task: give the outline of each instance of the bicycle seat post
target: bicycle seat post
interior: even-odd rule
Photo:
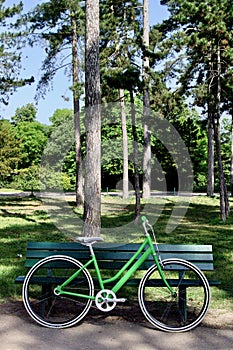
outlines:
[[[93,252],[93,248],[92,245],[98,242],[102,242],[105,240],[101,237],[76,237],[76,241],[84,245],[89,247],[90,251]]]

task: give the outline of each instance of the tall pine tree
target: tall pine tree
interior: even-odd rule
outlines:
[[[209,168],[209,178],[214,178],[211,173],[213,166],[213,153],[212,149],[213,133],[216,147],[216,153],[218,161],[218,167],[220,199],[221,219],[225,220],[229,212],[229,207],[227,194],[225,177],[223,172],[221,148],[221,123],[222,105],[224,100],[223,95],[223,90],[225,75],[231,66],[232,58],[232,27],[233,21],[232,2],[227,0],[220,1],[216,0],[209,2],[204,0],[200,1],[182,0],[175,1],[171,0],[163,0],[162,4],[167,5],[170,12],[170,18],[160,26],[160,30],[163,34],[160,49],[161,56],[166,59],[165,70],[168,77],[179,84],[179,92],[187,97],[192,97],[194,102],[206,110],[208,116],[209,134]],[[208,189],[211,193],[213,189]]]
[[[34,81],[33,77],[24,79],[20,78],[21,64],[21,52],[20,33],[14,30],[13,26],[15,17],[19,16],[23,8],[22,1],[17,5],[13,5],[12,7],[8,7],[4,6],[5,0],[0,0],[0,39],[1,43],[0,48],[0,103],[8,104],[9,100],[9,96],[19,87],[32,83]]]
[[[45,46],[46,56],[42,64],[42,69],[43,73],[37,87],[38,97],[44,96],[54,77],[57,72],[62,69],[72,78],[73,103],[74,115],[75,137],[76,163],[76,205],[81,205],[83,201],[82,170],[80,122],[80,104],[79,102],[81,90],[81,85],[79,81],[79,77],[81,73],[82,58],[83,52],[79,53],[77,49],[81,47],[77,42],[83,42],[84,32],[84,13],[83,9],[76,0],[64,1],[51,0],[36,6],[31,12],[26,14],[23,19],[28,28],[29,42],[32,46],[40,44]]]

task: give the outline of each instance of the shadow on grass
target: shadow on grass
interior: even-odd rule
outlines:
[[[11,217],[24,219],[28,221],[36,222],[37,221],[33,219],[24,214],[17,213],[16,215],[16,213],[12,213],[5,209],[1,209],[2,213],[2,216],[5,217]]]
[[[163,203],[155,202],[151,204],[149,215],[156,216],[156,222],[154,226],[157,236],[158,243],[183,244],[209,244],[213,245],[215,271],[210,274],[210,278],[219,280],[222,284],[218,287],[231,299],[233,296],[233,282],[232,278],[233,272],[233,235],[232,231],[233,223],[233,218],[232,213],[225,223],[221,222],[219,215],[219,204],[218,200],[203,198],[200,200],[197,198],[193,198],[185,217],[180,224],[174,231],[169,234],[165,233],[165,229],[175,204],[175,200],[166,198]],[[2,220],[0,226],[0,246],[1,298],[7,298],[12,297],[19,292],[19,286],[15,286],[14,281],[16,276],[25,273],[24,265],[26,248],[28,241],[65,241],[69,239],[67,235],[58,229],[48,217],[46,211],[42,208],[40,199],[18,198],[0,198],[0,212]],[[141,224],[136,227],[132,224],[134,215],[134,204],[116,201],[111,200],[108,206],[108,199],[105,199],[105,211],[102,216],[102,223],[103,235],[109,232],[109,239],[116,242],[121,239],[128,243],[128,239],[139,239],[142,232]],[[59,202],[52,202],[56,205],[56,212],[58,220],[64,220],[64,208],[59,206]],[[128,226],[132,232],[135,232],[135,236],[128,234]],[[75,203],[69,202],[70,207],[75,206]],[[78,213],[79,219],[81,219],[81,213]],[[142,204],[142,211],[144,208],[144,204]]]
[[[219,288],[225,292],[229,298],[233,298],[233,228],[233,215],[231,213],[226,222],[221,221],[219,211],[219,201],[217,200],[206,199],[207,204],[192,202],[190,205],[185,217],[180,224],[171,234],[164,234],[164,228],[169,217],[173,207],[173,203],[167,203],[155,227],[158,234],[158,239],[160,243],[182,244],[209,244],[213,246],[214,266],[214,273],[207,273],[208,277],[212,279],[215,279],[221,282]]]
[[[53,224],[28,224],[26,225],[13,225],[9,228],[4,229],[0,229],[0,271],[1,281],[0,298],[11,298],[21,292],[20,287],[15,285],[14,281],[17,276],[25,274],[25,270],[24,265],[26,257],[26,249],[29,241],[61,241],[65,240],[64,236],[55,228]]]
[[[106,215],[102,215],[101,220],[101,224],[102,228],[106,228],[119,227],[132,223],[134,219],[134,204],[130,204],[123,207],[120,205],[114,206],[114,208],[111,212]]]
[[[34,196],[2,196],[1,194],[0,199],[0,205],[1,207],[6,206],[16,207],[19,205],[25,205],[25,206],[30,203],[31,207],[38,206],[38,203],[41,203],[41,199],[40,198],[33,195]]]
[[[40,199],[7,197],[0,197],[0,215],[1,219],[0,226],[0,276],[1,281],[0,298],[11,298],[15,296],[19,296],[21,292],[21,288],[15,285],[14,281],[17,276],[26,272],[24,266],[26,249],[28,241],[57,241],[64,240],[64,237],[51,222],[48,222],[47,213],[42,209]]]

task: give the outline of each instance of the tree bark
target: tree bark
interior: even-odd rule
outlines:
[[[215,135],[216,151],[218,160],[218,164],[219,184],[220,204],[220,213],[222,221],[225,221],[227,217],[229,214],[229,204],[227,190],[226,184],[223,167],[221,153],[221,143],[220,124],[220,120],[218,116],[216,117],[215,126]]]
[[[209,80],[208,89],[208,142],[208,167],[207,190],[207,194],[210,198],[214,196],[214,184],[215,180],[214,165],[215,161],[214,156],[214,123],[214,115],[211,97],[213,93],[212,89],[213,75],[214,70],[213,65],[214,60],[213,57],[212,51],[210,51],[209,54],[209,63],[208,82]],[[210,41],[210,45],[212,48],[212,45]]]
[[[77,30],[76,21],[73,17],[72,20],[72,59],[73,81],[73,97],[74,115],[75,137],[75,144],[76,166],[76,205],[80,207],[83,203],[83,186],[82,167],[81,144],[80,120],[80,108],[78,88],[78,68],[79,64],[78,63],[77,40]]]
[[[85,59],[86,63],[85,68],[85,91],[86,113],[85,117],[86,135],[86,149],[85,170],[84,193],[84,197],[83,236],[100,236],[101,220],[101,135],[100,84],[99,50],[99,0],[86,0],[86,35],[85,46],[86,50],[85,55]]]
[[[230,173],[230,180],[231,192],[231,196],[233,196],[233,106],[232,108],[232,117],[231,121],[232,119],[231,128],[231,158]]]
[[[121,117],[122,131],[122,135],[123,155],[123,192],[122,197],[125,198],[123,199],[128,198],[129,193],[128,190],[129,186],[128,167],[128,143],[127,130],[126,115],[125,106],[124,91],[123,89],[119,89],[119,93],[121,110]]]
[[[131,89],[130,93],[131,111],[132,129],[134,145],[133,144],[134,170],[134,177],[135,197],[136,201],[135,206],[134,222],[136,225],[140,216],[140,205],[141,197],[140,190],[139,171],[138,142],[138,138],[136,124],[135,110],[134,101],[133,91]]]
[[[216,119],[214,123],[215,135],[216,148],[218,161],[219,183],[220,201],[220,208],[221,218],[224,222],[225,221],[230,211],[228,197],[227,188],[224,173],[221,154],[221,134],[220,121],[221,111],[220,107],[221,101],[221,64],[220,47],[218,44],[217,51],[217,84],[216,107]]]
[[[207,194],[209,197],[213,197],[214,195],[214,133],[213,116],[210,110],[210,106],[208,109],[208,173]]]
[[[150,114],[150,104],[149,81],[149,76],[148,72],[149,66],[149,58],[147,54],[147,50],[149,49],[149,0],[144,0],[143,5],[143,43],[144,47],[143,62],[143,68],[142,66],[143,74],[143,82],[144,86],[143,91],[143,105],[144,127],[144,141],[143,164],[143,198],[149,198],[151,194],[151,149],[150,132],[148,126],[148,122]]]

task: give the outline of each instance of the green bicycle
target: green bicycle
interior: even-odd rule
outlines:
[[[94,302],[97,308],[104,312],[110,312],[119,303],[124,303],[127,299],[117,297],[118,292],[152,253],[155,262],[146,272],[140,281],[138,289],[138,300],[142,313],[151,324],[160,330],[172,332],[181,332],[190,330],[199,324],[204,317],[208,309],[210,301],[210,290],[208,282],[204,274],[193,264],[185,260],[174,258],[162,260],[160,256],[153,228],[146,217],[142,217],[145,234],[145,238],[138,250],[120,270],[112,277],[103,279],[93,247],[94,243],[102,241],[101,237],[81,237],[76,240],[90,248],[90,260],[84,264],[71,257],[63,255],[54,255],[38,261],[28,272],[25,278],[22,291],[24,305],[29,315],[39,324],[51,328],[65,328],[75,325],[83,319]],[[98,282],[98,289],[96,294],[94,288],[93,278],[88,270],[91,265]],[[154,239],[153,243],[149,230],[153,235]],[[111,285],[111,289],[107,289],[107,285]]]

